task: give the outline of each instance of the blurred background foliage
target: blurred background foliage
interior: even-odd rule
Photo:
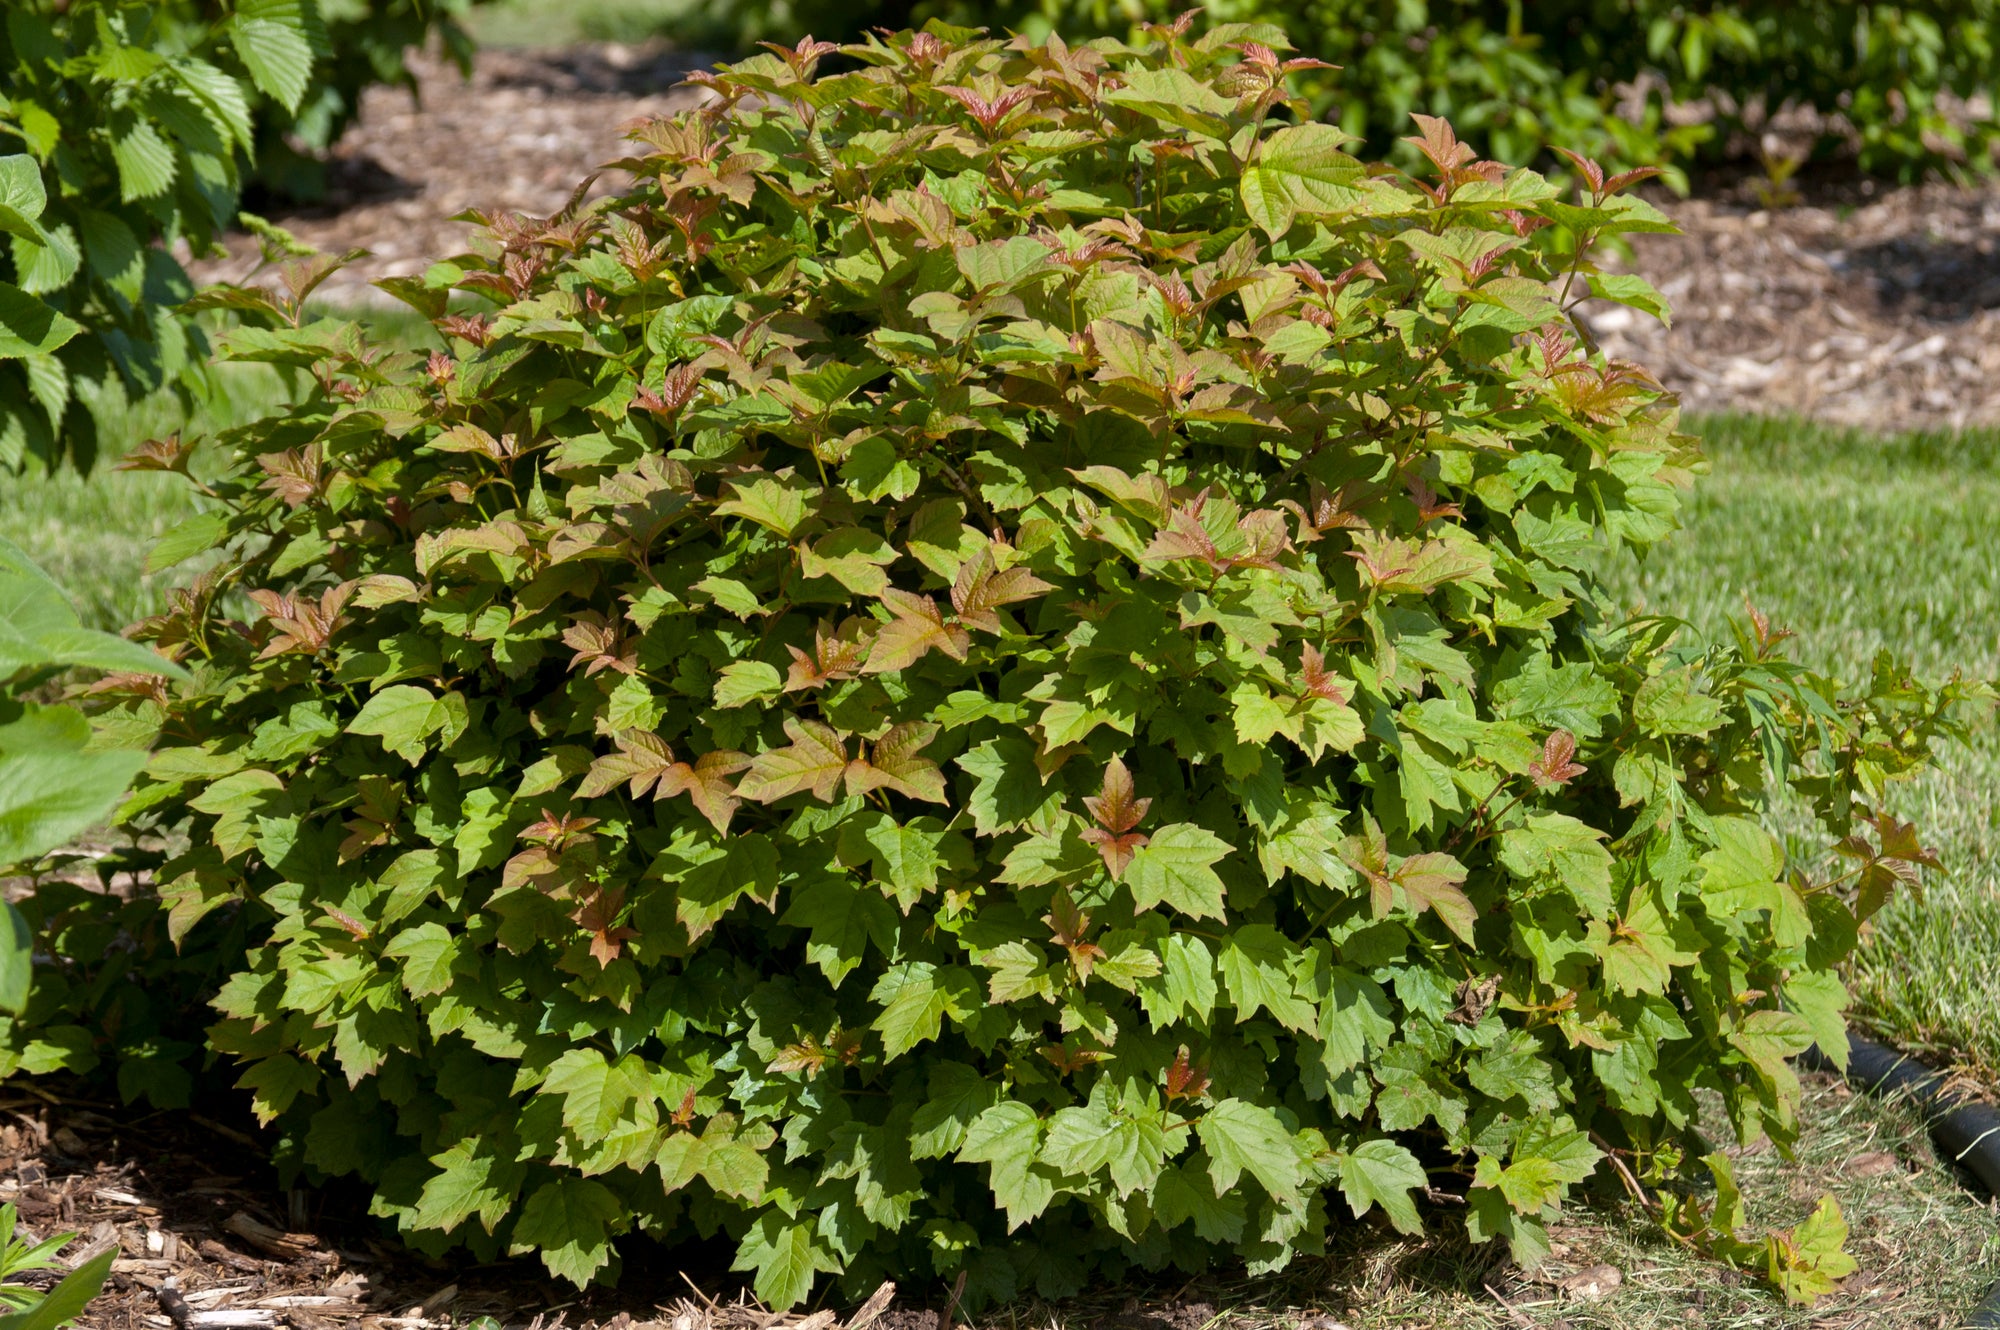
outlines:
[[[364,89],[379,82],[414,86],[406,54],[434,39],[463,65],[472,47],[460,21],[475,0],[8,0],[0,27],[0,230],[8,234],[0,258],[0,470],[71,465],[88,471],[133,401],[164,392],[189,402],[205,372],[205,342],[197,325],[174,308],[194,293],[180,257],[203,254],[237,218],[247,188],[294,197],[312,196],[323,184],[320,154],[356,116]]]

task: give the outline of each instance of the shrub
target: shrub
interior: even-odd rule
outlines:
[[[1227,0],[1204,8],[1202,22],[1273,22],[1345,72],[1302,81],[1315,104],[1383,151],[1415,112],[1449,117],[1470,143],[1505,161],[1528,165],[1557,146],[1599,148],[1608,161],[1681,166],[1721,160],[1770,112],[1790,103],[1836,118],[1813,146],[1820,155],[1857,153],[1863,170],[1909,179],[1934,171],[1989,168],[1998,130],[1992,70],[2000,40],[2000,5],[1984,0],[1918,5],[1837,3],[1800,6],[1773,0],[1691,5],[1651,0],[1405,0]],[[689,8],[681,33],[710,43],[856,37],[882,22],[898,27],[913,15],[1079,39],[1170,19],[1188,8],[1177,0],[776,0],[714,0]],[[1712,120],[1676,124],[1665,117],[1666,100],[1712,103]]]
[[[0,261],[0,467],[94,463],[108,415],[126,398],[186,384],[206,355],[202,333],[174,310],[194,289],[169,247],[178,242],[200,255],[235,218],[247,165],[260,160],[296,183],[306,162],[283,143],[288,134],[310,149],[327,146],[352,116],[361,87],[380,78],[407,81],[400,55],[435,25],[462,62],[465,38],[452,20],[471,0],[413,6],[417,0],[367,0],[330,6],[334,46],[314,0],[26,0],[8,6],[0,36],[0,139],[25,152],[0,159],[0,228],[9,234],[9,251]]]
[[[1285,96],[1270,45],[1229,30],[1078,47],[997,42],[938,26],[852,49],[853,70],[816,78],[822,45],[757,57],[708,77],[709,106],[635,130],[630,191],[545,218],[495,217],[473,252],[385,286],[433,318],[450,352],[386,352],[301,306],[330,260],[294,262],[276,294],[227,293],[270,325],[229,335],[228,355],[298,369],[311,389],[295,409],[218,436],[215,521],[170,538],[167,559],[215,547],[223,561],[141,634],[193,668],[185,691],[133,692],[101,724],[161,744],[127,810],[187,845],[157,876],[172,933],[231,917],[249,932],[209,1037],[306,1176],[357,1175],[418,1247],[533,1252],[569,1281],[610,1277],[619,1234],[726,1236],[769,1304],[796,1305],[818,1280],[967,1274],[969,1297],[1076,1290],[1088,1274],[1239,1258],[1274,1269],[1352,1214],[1415,1230],[1432,1189],[1463,1199],[1471,1234],[1537,1258],[1548,1218],[1611,1149],[1656,1178],[1694,1141],[1700,1090],[1716,1093],[1741,1137],[1794,1133],[1794,1052],[1843,1048],[1839,965],[1864,918],[1925,859],[1908,828],[1869,813],[1887,782],[1919,765],[1964,689],[1927,693],[1884,663],[1858,696],[1787,662],[1761,623],[1735,648],[1688,642],[1671,619],[1625,620],[1591,573],[1598,551],[1663,539],[1701,462],[1656,384],[1579,346],[1568,310],[1585,297],[1659,308],[1648,286],[1579,258],[1600,237],[1666,224],[1587,162],[1573,203],[1534,173],[1477,160],[1441,121],[1422,122],[1420,177],[1364,165]],[[1831,876],[1760,829],[1761,803],[1787,790],[1809,802],[1857,866]],[[131,463],[187,470],[192,444],[158,443]]]

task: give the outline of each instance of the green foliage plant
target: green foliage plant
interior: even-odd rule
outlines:
[[[633,131],[630,189],[547,217],[495,216],[470,252],[384,286],[435,321],[447,351],[388,351],[302,305],[334,260],[295,260],[274,292],[228,296],[263,323],[229,334],[226,355],[299,371],[303,400],[205,446],[216,518],[165,553],[218,561],[140,634],[190,668],[186,689],[114,694],[105,730],[159,745],[126,814],[186,845],[156,875],[171,935],[234,917],[241,942],[207,1037],[301,1174],[365,1179],[376,1211],[422,1249],[531,1253],[575,1283],[615,1277],[620,1235],[725,1238],[772,1307],[796,1306],[829,1274],[845,1288],[964,1274],[970,1298],[1073,1292],[1093,1277],[1232,1259],[1269,1271],[1366,1216],[1415,1233],[1429,1197],[1454,1197],[1472,1236],[1536,1261],[1550,1220],[1607,1155],[1649,1179],[1696,1152],[1700,1092],[1713,1092],[1740,1138],[1794,1136],[1798,1051],[1844,1048],[1839,967],[1862,921],[1926,860],[1909,829],[1873,813],[1890,782],[1920,766],[1969,690],[1920,688],[1886,661],[1853,692],[1790,663],[1761,623],[1731,646],[1692,642],[1670,618],[1628,619],[1590,572],[1601,550],[1664,539],[1702,462],[1666,392],[1582,344],[1569,314],[1585,298],[1662,310],[1646,283],[1592,268],[1595,241],[1668,223],[1582,158],[1577,194],[1473,155],[1440,120],[1419,121],[1419,173],[1366,164],[1293,99],[1269,28],[1156,29],[1137,42],[996,41],[936,24],[843,51],[807,43],[706,74],[707,106]],[[1759,825],[1780,793],[1803,799],[1855,860],[1830,878]],[[185,472],[194,443],[177,441],[131,462]]]
[[[0,1315],[0,1330],[54,1330],[72,1323],[97,1294],[112,1271],[116,1250],[96,1255],[67,1273],[49,1290],[9,1281],[29,1270],[61,1270],[60,1251],[76,1240],[76,1234],[54,1234],[35,1243],[15,1232],[20,1219],[11,1201],[0,1208],[0,1305],[9,1310]]]
[[[0,1306],[10,1309],[0,1316],[0,1330],[55,1330],[72,1323],[102,1288],[117,1252],[107,1251],[69,1271],[52,1289],[44,1290],[31,1285],[9,1282],[16,1275],[30,1271],[63,1268],[58,1253],[80,1236],[75,1233],[59,1233],[35,1243],[17,1233],[17,1208],[10,1203],[0,1206]]]
[[[107,417],[129,398],[172,387],[186,394],[206,355],[203,333],[175,308],[194,293],[173,247],[203,254],[236,218],[239,199],[258,162],[295,183],[312,165],[286,143],[321,149],[352,119],[362,87],[379,80],[409,81],[402,54],[435,26],[463,64],[467,41],[453,19],[471,0],[328,0],[324,16],[318,0],[14,0],[0,19],[0,153],[0,314],[0,468],[95,462]]]
[[[1666,165],[1679,185],[1685,168],[1736,153],[1768,113],[1789,105],[1819,113],[1825,129],[1813,146],[1818,155],[1853,154],[1866,171],[1907,179],[1936,172],[1987,171],[2000,127],[1994,72],[2000,40],[2000,4],[1993,0],[1935,0],[1922,4],[1790,3],[1785,0],[1532,0],[1219,0],[1200,9],[1201,24],[1274,23],[1344,72],[1301,81],[1315,105],[1384,151],[1416,112],[1448,117],[1468,142],[1503,161],[1532,165],[1559,147],[1593,151],[1610,162]],[[929,17],[1080,40],[1190,13],[1180,0],[706,0],[688,7],[677,32],[711,44],[797,39],[804,32],[839,40]],[[1700,104],[1704,117],[1669,116],[1668,107]]]
[[[184,678],[186,673],[146,646],[84,627],[64,592],[15,545],[0,536],[0,877],[19,872],[108,818],[147,759],[144,752],[96,746],[89,720],[75,706],[37,701],[36,696],[59,672],[78,667]],[[28,923],[11,903],[0,903],[0,1011],[23,1014],[29,1000],[32,936]],[[0,1255],[0,1280],[11,1272],[7,1255]],[[11,1206],[3,1227],[11,1234]]]

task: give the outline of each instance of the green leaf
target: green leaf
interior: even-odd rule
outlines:
[[[1141,980],[1138,989],[1141,1003],[1154,1030],[1162,1030],[1181,1019],[1184,1013],[1205,1024],[1212,1014],[1219,996],[1214,958],[1201,938],[1175,933],[1161,943],[1162,969],[1157,977]]]
[[[0,1330],[57,1330],[79,1318],[107,1280],[118,1253],[115,1249],[102,1253],[70,1272],[53,1288],[41,1296],[24,1311],[0,1317]]]
[[[0,1010],[18,1015],[26,1009],[32,982],[34,937],[26,921],[11,903],[2,902],[5,912],[0,914]]]
[[[115,672],[164,675],[180,679],[188,678],[186,671],[146,645],[82,627],[76,612],[59,588],[13,546],[0,537],[0,678],[19,671],[36,671],[54,667],[77,666]]]
[[[436,697],[421,687],[404,684],[388,687],[373,695],[348,725],[347,733],[380,737],[385,748],[413,765],[421,761],[432,736],[442,734],[447,745],[462,727],[464,710],[462,702],[455,710],[447,699],[457,696]]]
[[[1272,1197],[1286,1201],[1295,1195],[1304,1177],[1304,1162],[1300,1145],[1271,1109],[1232,1097],[1216,1103],[1196,1124],[1197,1134],[1210,1159],[1210,1174],[1217,1197],[1233,1192],[1241,1175],[1247,1171]]]
[[[136,118],[128,113],[116,122],[112,131],[111,150],[120,180],[120,202],[131,203],[164,195],[172,186],[178,173],[177,159],[169,143],[150,122]]]
[[[145,571],[149,573],[161,572],[199,554],[214,548],[228,536],[230,528],[228,514],[217,511],[198,514],[185,520],[166,533],[153,547],[146,558]]]
[[[24,154],[0,155],[0,230],[37,244],[43,243],[45,232],[38,222],[46,207],[47,197],[40,167],[33,158]]]
[[[1565,1127],[1552,1127],[1545,1118],[1527,1127],[1515,1143],[1508,1164],[1503,1168],[1493,1156],[1482,1156],[1476,1166],[1474,1186],[1495,1188],[1517,1214],[1538,1215],[1546,1206],[1560,1204],[1569,1186],[1587,1180],[1603,1156],[1583,1132]]]
[[[752,480],[726,482],[737,497],[714,505],[714,512],[719,516],[730,515],[739,516],[765,527],[788,540],[809,521],[810,506],[819,497],[820,489],[797,478],[766,475]]]
[[[965,1063],[940,1062],[930,1070],[928,1101],[917,1109],[911,1121],[911,1155],[918,1159],[940,1158],[952,1155],[962,1149],[973,1121],[1000,1101],[1001,1087]]]
[[[985,741],[957,757],[956,764],[975,777],[974,787],[964,806],[973,819],[976,832],[986,838],[1018,827],[1058,795],[1046,788],[1034,761],[1034,746],[1019,736],[1005,735]]]
[[[627,1115],[638,1095],[638,1089],[621,1064],[612,1063],[597,1049],[570,1049],[556,1060],[542,1086],[542,1093],[563,1095],[562,1117],[565,1127],[586,1143],[605,1137]]]
[[[1040,1215],[1055,1196],[1055,1185],[1045,1166],[1040,1165],[1044,1126],[1030,1107],[1017,1101],[1004,1100],[982,1113],[971,1123],[957,1157],[965,1163],[985,1163],[991,1165],[990,1182],[995,1200],[1007,1211],[1010,1232]]]
[[[1033,274],[1056,271],[1049,261],[1050,252],[1047,246],[1030,237],[1016,236],[1009,239],[958,247],[953,255],[959,269],[977,292],[1012,289]]]
[[[1108,103],[1142,112],[1161,122],[1215,138],[1227,138],[1230,128],[1229,117],[1235,112],[1235,101],[1181,69],[1138,67],[1122,72],[1123,86],[1104,97]]]
[[[1362,1142],[1352,1149],[1335,1155],[1342,1191],[1356,1219],[1364,1215],[1378,1203],[1398,1231],[1415,1236],[1423,1231],[1412,1193],[1428,1186],[1428,1176],[1414,1155],[1402,1145],[1383,1137]]]
[[[1656,318],[1665,326],[1671,327],[1671,311],[1668,301],[1645,277],[1635,274],[1592,273],[1586,276],[1591,296],[1637,309]]]
[[[810,930],[805,952],[808,962],[819,967],[836,989],[865,959],[867,943],[872,940],[883,955],[895,955],[898,923],[894,907],[878,891],[858,886],[845,877],[828,875],[813,877],[793,889],[782,922]]]
[[[775,666],[759,661],[737,661],[721,668],[714,691],[715,706],[722,708],[734,708],[779,697],[783,691],[783,679]]]
[[[458,955],[456,940],[441,923],[428,922],[401,931],[383,950],[383,956],[403,962],[399,981],[412,996],[423,997],[447,992],[451,988],[453,963]]]
[[[1304,953],[1270,925],[1254,924],[1237,928],[1226,936],[1218,961],[1239,1022],[1248,1020],[1260,1010],[1268,1010],[1284,1027],[1304,1033],[1317,1032],[1319,1013],[1298,995],[1292,969]]]
[[[33,355],[45,355],[66,344],[82,330],[78,323],[16,286],[0,281],[0,359],[18,359]]]
[[[494,1232],[510,1212],[527,1175],[527,1165],[493,1152],[488,1142],[462,1141],[429,1161],[442,1170],[426,1180],[411,1221],[414,1227],[449,1231],[476,1216],[487,1233]]]
[[[105,821],[147,760],[141,752],[46,749],[0,752],[0,869],[30,863]]]
[[[1813,1304],[1819,1297],[1836,1291],[1839,1281],[1858,1270],[1858,1261],[1844,1249],[1850,1230],[1835,1197],[1822,1196],[1814,1213],[1791,1231],[1784,1242],[1771,1241],[1771,1268],[1775,1282],[1788,1303],[1801,1306]]]
[[[745,896],[768,899],[775,895],[779,876],[778,850],[767,836],[752,832],[729,838],[717,853],[693,865],[679,879],[675,909],[692,942],[703,937]]]
[[[1185,1165],[1165,1169],[1159,1177],[1153,1200],[1155,1218],[1167,1229],[1191,1221],[1197,1236],[1206,1241],[1234,1245],[1242,1239],[1247,1216],[1246,1198],[1240,1189],[1218,1196],[1213,1189],[1211,1179],[1198,1166],[1199,1156]]]
[[[1501,834],[1498,857],[1503,866],[1522,879],[1566,892],[1592,917],[1605,917],[1613,908],[1611,875],[1612,859],[1601,843],[1605,834],[1568,815],[1549,812],[1531,813],[1522,824]]]
[[[513,1226],[509,1250],[515,1256],[535,1251],[549,1272],[580,1287],[586,1284],[612,1260],[611,1233],[625,1224],[625,1210],[615,1194],[602,1184],[586,1179],[559,1177],[541,1185],[527,1200]]]
[[[1224,885],[1211,867],[1232,852],[1233,847],[1202,827],[1185,823],[1168,825],[1151,834],[1149,843],[1137,850],[1122,879],[1131,890],[1136,908],[1142,911],[1164,902],[1188,917],[1224,918]]]
[[[787,1310],[807,1300],[818,1272],[839,1273],[842,1264],[817,1240],[812,1220],[788,1220],[779,1213],[767,1211],[752,1225],[742,1238],[732,1270],[743,1272],[755,1271],[754,1290],[763,1303],[777,1311]]]
[[[1654,891],[1640,891],[1615,929],[1593,920],[1586,935],[1603,962],[1604,980],[1612,991],[1634,994],[1665,993],[1674,967],[1694,965],[1700,958],[1697,951],[1700,941],[1684,917],[1667,915]]]
[[[893,1059],[907,1053],[918,1044],[938,1039],[945,1016],[964,1021],[984,1005],[977,981],[970,972],[958,967],[939,968],[926,962],[909,962],[889,968],[871,991],[870,999],[884,1007],[871,1026],[882,1035],[886,1056]]]
[[[298,111],[312,74],[313,56],[299,0],[276,3],[266,2],[237,13],[228,24],[231,42],[256,86],[290,111]]]
[[[1239,180],[1243,206],[1252,221],[1274,239],[1285,235],[1301,212],[1311,216],[1341,212],[1353,207],[1363,195],[1354,187],[1366,175],[1362,163],[1340,150],[1354,138],[1329,125],[1316,123],[1283,128],[1265,138]]]

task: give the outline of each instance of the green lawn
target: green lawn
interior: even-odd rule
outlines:
[[[472,10],[466,24],[482,47],[558,47],[585,41],[639,42],[660,36],[665,30],[685,28],[696,0],[499,0]]]
[[[1635,606],[1682,615],[1706,632],[1720,632],[1748,597],[1773,620],[1799,634],[1791,646],[1801,661],[1849,680],[1864,675],[1875,653],[1888,648],[1929,676],[1959,669],[1990,680],[2000,672],[2000,434],[1913,435],[1884,439],[1786,421],[1719,419],[1700,422],[1714,473],[1695,488],[1687,529],[1639,564],[1620,562],[1608,570]],[[1962,1064],[2000,1086],[2000,916],[2000,738],[1989,717],[1969,746],[1950,752],[1942,769],[1899,792],[1898,807],[1940,851],[1950,874],[1922,901],[1904,899],[1878,917],[1853,977],[1862,1023],[1904,1048]]]

